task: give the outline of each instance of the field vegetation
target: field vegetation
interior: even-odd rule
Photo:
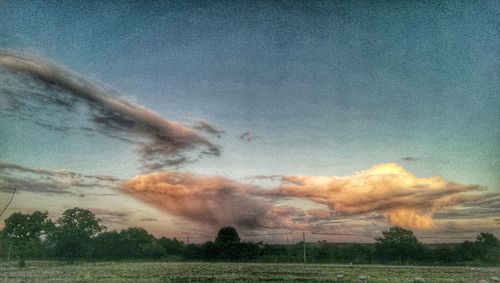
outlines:
[[[414,282],[416,278],[421,278],[428,282],[465,282],[470,283],[484,281],[489,282],[496,282],[492,280],[500,276],[500,268],[442,267],[357,265],[305,264],[235,263],[153,262],[118,262],[76,263],[69,265],[62,262],[44,262],[30,261],[24,269],[17,268],[13,262],[6,262],[0,263],[0,282],[146,282],[359,282],[359,276],[366,276],[369,282],[392,282],[396,283]]]

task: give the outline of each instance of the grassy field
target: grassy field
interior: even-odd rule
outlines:
[[[28,267],[21,269],[15,267],[15,262],[0,262],[0,282],[143,282],[358,282],[358,276],[362,275],[370,277],[368,282],[413,282],[414,277],[424,278],[426,282],[466,282],[473,283],[482,280],[489,282],[496,282],[491,277],[500,277],[500,268],[438,267],[428,267],[368,266],[281,264],[225,263],[180,263],[158,262],[120,262],[79,263],[72,265],[68,265],[61,262],[42,262],[28,262]],[[343,281],[337,279],[338,274],[345,276]]]

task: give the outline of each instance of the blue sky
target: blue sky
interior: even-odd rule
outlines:
[[[381,163],[395,162],[419,177],[440,176],[449,181],[484,186],[493,191],[500,191],[500,101],[498,76],[500,36],[498,32],[500,7],[496,1],[445,1],[434,3],[425,1],[377,2],[348,1],[227,3],[169,2],[159,3],[111,2],[1,1],[0,6],[0,48],[34,54],[72,69],[95,83],[112,87],[129,99],[173,121],[185,122],[200,119],[225,130],[223,136],[210,139],[222,147],[221,157],[209,157],[183,166],[181,170],[208,175],[219,175],[240,181],[256,175],[303,175],[347,176]],[[131,145],[103,136],[88,136],[50,131],[28,121],[3,117],[0,126],[0,154],[3,161],[36,168],[65,169],[90,174],[102,174],[130,179],[138,174],[140,165]],[[244,142],[237,137],[248,130],[259,138]]]

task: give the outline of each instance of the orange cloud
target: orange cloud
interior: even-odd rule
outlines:
[[[242,184],[219,176],[201,176],[188,173],[172,172],[160,172],[137,176],[122,184],[122,190],[127,193],[172,215],[183,217],[192,221],[216,227],[227,225],[234,225],[239,227],[252,229],[259,228],[296,228],[298,224],[293,219],[295,215],[301,214],[301,210],[286,206],[275,206],[266,194],[256,186]]]
[[[327,218],[331,216],[331,211],[324,209],[310,209],[308,210],[307,211],[307,215],[309,216],[321,218]]]
[[[273,189],[264,189],[254,185],[244,184],[219,176],[205,176],[176,172],[162,172],[136,176],[132,179],[123,183],[121,187],[123,191],[172,215],[183,217],[192,221],[216,227],[231,225],[252,229],[269,228],[307,229],[319,222],[357,215],[375,214],[385,217],[391,224],[403,227],[427,230],[434,227],[433,214],[467,203],[472,203],[488,198],[487,194],[473,194],[481,188],[474,185],[464,185],[446,181],[440,177],[419,178],[396,164],[377,164],[368,170],[357,172],[347,177],[323,176],[293,176],[281,177],[281,185]],[[278,203],[291,197],[308,200],[327,206],[326,208],[315,208],[305,211],[297,207],[283,206]]]
[[[403,227],[415,228],[425,230],[432,229],[434,226],[434,224],[431,213],[425,214],[420,214],[416,211],[412,209],[396,209],[385,213],[384,215],[390,222],[390,223],[398,226]]]
[[[309,199],[318,203],[325,204],[338,213],[346,214],[381,213],[393,224],[408,228],[425,229],[431,229],[434,225],[432,217],[433,213],[447,207],[484,198],[480,195],[468,193],[481,189],[476,185],[464,185],[445,181],[441,177],[419,178],[394,163],[386,164],[378,164],[367,170],[358,172],[349,177],[321,176],[293,176],[283,177],[280,192],[288,196]]]

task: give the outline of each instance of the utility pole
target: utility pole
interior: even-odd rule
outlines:
[[[303,258],[305,264],[306,262],[306,245],[305,236],[305,232],[303,232]]]
[[[187,236],[187,244],[191,243],[190,242],[189,233]]]

